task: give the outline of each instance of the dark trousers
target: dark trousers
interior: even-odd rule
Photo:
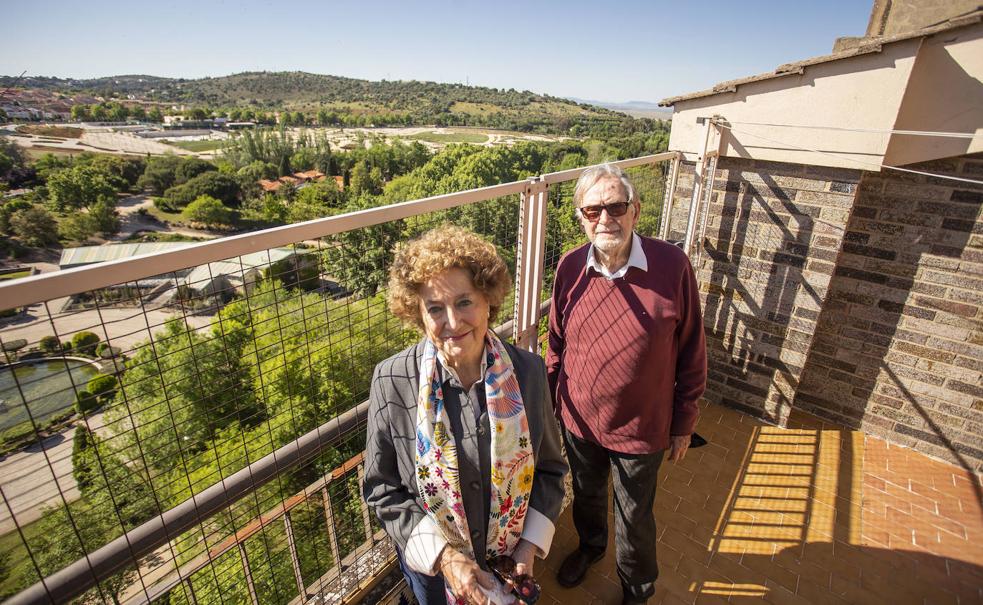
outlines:
[[[659,573],[656,554],[657,534],[653,508],[659,470],[665,451],[639,455],[618,453],[579,438],[564,430],[564,439],[573,482],[573,520],[580,539],[580,548],[592,554],[601,554],[606,548],[608,537],[607,511],[608,477],[612,468],[614,476],[615,535],[617,569],[625,596],[640,600],[650,597],[654,592],[654,585]]]
[[[447,600],[445,589],[445,582],[442,574],[430,576],[416,572],[410,569],[405,562],[402,552],[397,548],[398,559],[401,570],[419,605],[447,605]]]

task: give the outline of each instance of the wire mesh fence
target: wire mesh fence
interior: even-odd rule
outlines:
[[[278,451],[366,401],[373,366],[420,338],[388,313],[385,297],[389,265],[396,245],[446,222],[467,227],[493,242],[515,276],[517,270],[520,194],[511,194],[359,227],[96,288],[81,280],[71,294],[14,308],[0,330],[5,365],[0,370],[0,427],[4,451],[0,527],[10,572],[0,587],[0,597],[7,598],[121,537],[168,512],[237,477]],[[102,577],[80,600],[97,602],[224,603],[288,603],[317,596],[322,600],[348,598],[393,557],[392,548],[361,501],[359,482],[365,427],[359,424],[297,463],[249,486],[246,495],[183,531],[169,531],[149,555],[130,550],[127,564],[110,577]],[[586,240],[573,214],[572,182],[552,184],[549,196],[544,291],[547,295],[561,254]],[[667,161],[629,169],[642,201],[641,233],[655,233]],[[513,317],[512,296],[503,305],[499,322]]]

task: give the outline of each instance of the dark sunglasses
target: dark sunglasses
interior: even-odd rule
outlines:
[[[534,578],[526,574],[515,575],[516,563],[510,556],[501,555],[488,558],[487,563],[490,570],[521,602],[527,605],[534,605],[538,600],[541,593],[541,588]]]
[[[602,205],[584,206],[579,208],[581,215],[589,221],[596,221],[600,218],[602,211],[606,211],[610,217],[620,217],[626,214],[631,203],[627,201]]]

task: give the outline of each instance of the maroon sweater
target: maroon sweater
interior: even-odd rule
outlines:
[[[641,244],[649,265],[647,272],[631,266],[623,278],[609,280],[586,265],[589,244],[570,251],[559,262],[552,296],[547,361],[548,380],[562,425],[578,437],[622,453],[637,454],[663,450],[669,447],[669,436],[692,434],[699,415],[698,400],[706,389],[706,349],[697,283],[689,260],[679,248],[665,242],[641,237]]]

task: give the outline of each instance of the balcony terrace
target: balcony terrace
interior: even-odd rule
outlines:
[[[498,332],[535,351],[554,269],[562,252],[584,241],[570,210],[577,169],[227,238],[156,254],[30,277],[0,287],[0,310],[17,310],[0,328],[7,364],[3,395],[7,408],[22,410],[25,420],[3,428],[22,445],[0,462],[0,521],[9,567],[22,571],[3,585],[11,603],[60,603],[78,599],[111,603],[328,603],[397,602],[401,588],[391,546],[359,496],[367,392],[372,366],[416,339],[384,309],[384,278],[394,244],[445,221],[467,226],[493,241],[515,272],[515,293],[506,302]],[[643,233],[681,240],[699,274],[709,343],[711,381],[698,430],[710,442],[678,464],[664,464],[656,504],[661,572],[656,598],[662,603],[758,600],[780,603],[983,603],[983,515],[978,458],[951,438],[939,416],[926,412],[922,431],[937,437],[900,445],[870,434],[864,419],[823,412],[812,387],[818,380],[871,380],[868,390],[854,388],[848,395],[881,405],[892,397],[921,411],[925,394],[897,368],[891,397],[855,358],[837,360],[822,339],[850,303],[834,296],[847,224],[871,182],[894,187],[886,177],[839,170],[831,179],[786,164],[737,162],[709,154],[694,167],[674,152],[621,161],[638,187],[643,206]],[[577,589],[561,589],[552,578],[560,560],[577,543],[568,510],[561,517],[552,553],[538,568],[546,603],[616,603],[621,595],[610,554]],[[54,363],[62,385],[45,391],[35,364]],[[98,367],[99,380],[68,370],[70,357]],[[954,167],[967,173],[983,163],[973,157]],[[63,402],[41,413],[41,402],[60,396]],[[838,370],[818,377],[817,360]],[[236,279],[217,279],[216,268],[237,273]]]

